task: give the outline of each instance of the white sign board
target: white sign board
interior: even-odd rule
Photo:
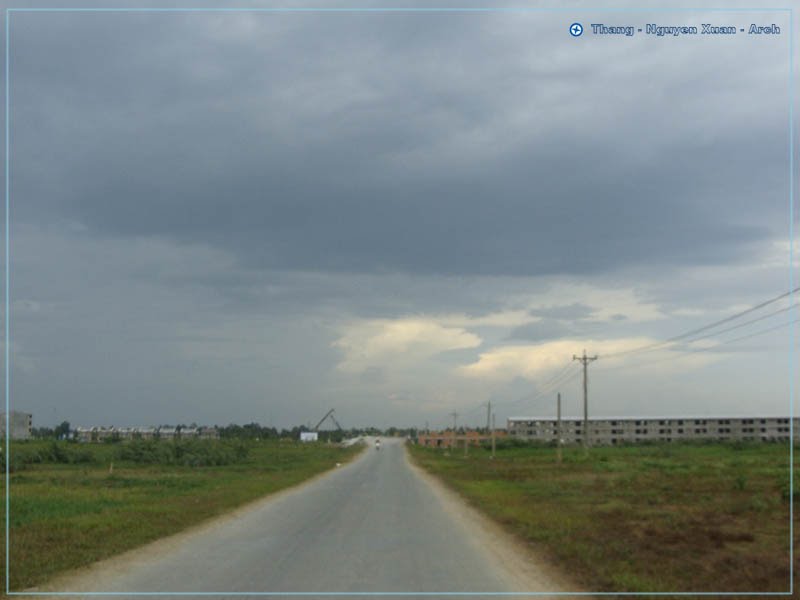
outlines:
[[[305,442],[314,442],[318,441],[318,432],[300,432],[300,441]]]

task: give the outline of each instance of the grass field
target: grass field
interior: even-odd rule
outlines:
[[[555,449],[543,447],[510,447],[499,449],[493,461],[487,449],[470,449],[470,456],[414,446],[410,450],[415,461],[529,544],[587,590],[643,592],[705,591],[712,592],[787,592],[789,588],[789,445],[672,445],[593,448],[588,456],[579,448],[564,449],[564,463],[557,465]]]
[[[170,442],[147,444],[76,444],[64,442],[14,442],[11,449],[10,512],[10,581],[12,590],[20,590],[42,583],[58,573],[94,562],[183,529],[265,495],[298,483],[355,456],[361,447],[342,448],[332,445],[272,440],[246,443],[198,442],[175,449]],[[0,575],[5,580],[5,563],[3,559]]]

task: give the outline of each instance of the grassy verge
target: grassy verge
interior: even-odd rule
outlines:
[[[475,449],[465,458],[460,450],[449,455],[441,450],[410,447],[414,460],[565,570],[574,579],[592,591],[665,592],[681,591],[738,592],[789,591],[789,449],[787,445],[723,445],[719,444],[594,448],[587,457],[581,449],[565,449],[563,464],[555,464],[555,449],[540,447],[507,447],[499,450],[493,461],[486,449]],[[800,562],[795,558],[795,574]]]
[[[309,444],[276,440],[244,443],[199,442],[174,446],[170,441],[161,443],[76,445],[63,442],[14,442],[11,449],[10,510],[10,581],[12,590],[20,590],[42,583],[61,572],[88,564],[184,529],[255,499],[301,482],[355,456],[361,447],[342,448],[335,445]],[[5,578],[5,563],[0,566],[0,577]]]

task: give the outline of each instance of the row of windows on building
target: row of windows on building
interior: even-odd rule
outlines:
[[[692,418],[672,419],[592,419],[589,423],[589,436],[594,443],[607,444],[656,440],[669,442],[675,440],[701,440],[787,441],[791,438],[790,418],[779,417],[751,418],[746,419],[734,418],[712,418],[698,419]],[[508,420],[508,434],[545,441],[554,440],[559,437],[557,420],[551,419],[512,418]],[[561,422],[561,437],[566,443],[582,441],[585,431],[584,422],[573,418]],[[795,419],[795,437],[800,433],[800,420]]]
[[[761,428],[756,431],[756,428],[742,428],[741,433],[768,433],[768,428]],[[649,429],[634,429],[634,435],[649,435]],[[658,429],[658,435],[671,435],[674,431],[671,429]],[[716,432],[722,434],[729,434],[732,432],[731,428],[717,428]],[[708,433],[708,428],[696,428],[692,431],[696,434],[704,434]],[[779,427],[774,430],[780,433],[790,433],[790,427]],[[691,432],[679,427],[675,432],[680,436]],[[611,435],[624,435],[626,431],[611,429]],[[549,435],[557,436],[558,432],[555,430],[549,431],[541,432],[544,436]],[[527,432],[528,435],[537,436],[540,432],[530,428]],[[581,429],[568,432],[577,435],[581,435]]]
[[[678,419],[676,420],[658,420],[658,425],[677,425],[679,426],[687,424],[702,425],[714,424],[721,425],[731,425],[731,419]],[[735,419],[734,422],[738,422],[743,425],[751,425],[757,423],[763,425],[767,424],[769,420],[773,420],[776,424],[789,424],[790,419],[786,418],[769,419],[764,418],[760,419]],[[630,424],[630,420],[613,420],[608,422],[610,426],[615,427]],[[551,425],[550,421],[545,422],[535,420],[531,420],[524,423],[528,426],[536,426]],[[583,425],[583,420],[564,420],[561,424],[565,426],[574,425],[579,427]],[[634,421],[635,426],[652,425],[655,420],[649,420],[643,419]]]

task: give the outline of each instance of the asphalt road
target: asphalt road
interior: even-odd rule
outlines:
[[[434,489],[408,465],[401,440],[384,440],[380,451],[370,447],[359,459],[311,482],[267,500],[211,525],[152,545],[125,556],[107,561],[79,576],[67,580],[62,592],[213,592],[217,593],[278,592],[515,592],[513,578],[464,520],[452,512]]]

